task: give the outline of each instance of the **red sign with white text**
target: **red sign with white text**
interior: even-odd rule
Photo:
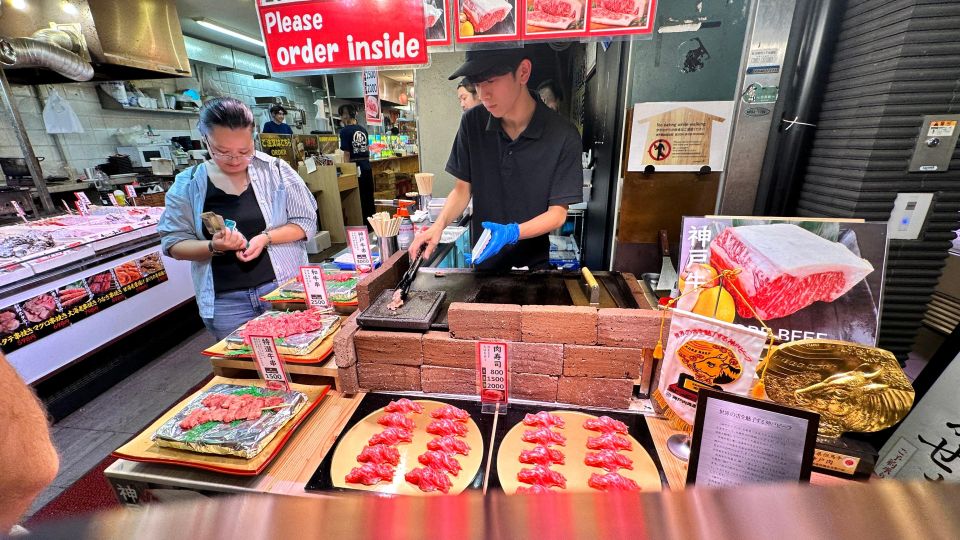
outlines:
[[[278,74],[292,74],[334,70],[355,70],[365,67],[423,65],[428,63],[423,0],[259,0],[258,7],[260,24],[271,72]]]

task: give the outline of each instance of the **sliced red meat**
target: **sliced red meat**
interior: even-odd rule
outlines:
[[[613,433],[608,433],[595,437],[587,437],[587,448],[593,450],[632,450],[632,444],[629,439],[621,435]]]
[[[517,487],[516,493],[523,494],[538,494],[553,493],[555,492],[548,487],[535,484],[528,487],[524,486]]]
[[[391,401],[384,409],[385,412],[390,413],[397,412],[406,414],[411,412],[419,414],[423,412],[423,406],[406,398],[402,398],[395,401]]]
[[[639,14],[641,7],[645,7],[646,3],[646,0],[598,0],[599,7],[609,10],[612,12],[634,15]]]
[[[606,416],[602,416],[598,418],[586,420],[583,425],[584,429],[605,433],[615,433],[628,434],[628,426],[624,423]]]
[[[612,491],[640,491],[639,485],[631,479],[626,478],[616,472],[612,472],[602,475],[594,473],[588,480],[588,486],[594,489],[607,492]]]
[[[403,442],[409,443],[413,440],[411,431],[400,428],[386,428],[383,432],[373,435],[368,443],[371,447],[378,444],[384,444],[390,446],[394,446]]]
[[[430,416],[435,419],[446,419],[466,423],[470,419],[470,414],[464,410],[451,405],[446,405],[431,412]]]
[[[537,443],[541,445],[548,446],[555,444],[561,446],[565,446],[566,441],[566,437],[547,428],[542,428],[538,430],[529,430],[524,432],[521,439],[525,442]]]
[[[421,467],[409,471],[405,476],[406,481],[417,486],[421,491],[426,492],[440,491],[446,495],[452,486],[452,482],[445,472],[431,467]]]
[[[621,468],[631,470],[633,469],[633,461],[627,456],[619,453],[613,450],[602,450],[598,452],[588,452],[585,457],[584,462],[588,466],[606,469],[608,471],[615,472]]]
[[[418,457],[418,461],[422,464],[451,474],[457,476],[461,469],[461,465],[452,455],[445,452],[429,450]]]
[[[523,420],[523,424],[527,426],[548,428],[552,427],[563,428],[565,427],[565,421],[560,417],[545,411],[541,411],[535,414],[526,414]]]
[[[377,421],[378,424],[388,427],[400,428],[412,431],[415,427],[415,422],[411,419],[407,418],[404,414],[396,412],[398,413],[388,413],[380,417]]]
[[[465,436],[468,431],[468,426],[465,424],[451,420],[442,419],[433,421],[427,426],[426,430],[428,433],[440,436],[454,435],[461,436]]]
[[[427,1],[422,4],[424,5],[425,27],[427,29],[433,27],[443,14],[443,11]]]
[[[531,468],[524,468],[519,471],[517,475],[518,481],[528,484],[539,485],[545,487],[556,486],[565,489],[566,485],[566,479],[560,472],[552,470],[541,465],[536,465]]]
[[[353,468],[345,477],[346,482],[350,483],[368,485],[374,485],[382,481],[391,482],[395,474],[395,470],[393,466],[386,464],[365,463],[362,466]]]
[[[392,446],[381,444],[370,446],[366,446],[357,458],[357,461],[361,463],[368,463],[381,464],[386,463],[395,466],[399,464],[400,459],[400,455],[398,450]]]
[[[460,454],[466,456],[470,451],[469,445],[465,442],[452,436],[444,436],[430,440],[427,444],[427,449],[435,451],[441,451],[453,454]]]
[[[573,19],[578,19],[582,16],[583,4],[578,0],[534,0],[534,11],[538,11],[555,16]]]
[[[561,451],[541,445],[537,445],[532,449],[526,450],[522,450],[519,457],[520,462],[526,464],[537,464],[547,466],[554,464],[564,464],[565,460],[565,456]]]
[[[630,26],[638,17],[634,14],[626,14],[612,11],[608,9],[600,7],[594,7],[591,12],[591,21],[597,23],[613,26],[619,26],[623,27]]]
[[[302,311],[293,311],[274,316],[266,316],[249,321],[239,333],[248,344],[250,335],[264,335],[280,338],[314,331],[323,327],[322,315],[319,311],[312,309]]]
[[[498,23],[504,20],[512,10],[513,6],[504,0],[461,0],[460,5],[464,14],[473,26],[476,33],[482,33],[489,30]]]
[[[568,29],[576,20],[572,18],[554,15],[540,11],[527,12],[526,21],[528,25],[544,28],[560,30]]]

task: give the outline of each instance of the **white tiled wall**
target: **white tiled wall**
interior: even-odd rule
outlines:
[[[41,106],[30,86],[14,85],[13,91],[35,153],[46,158],[41,164],[45,176],[65,175],[64,167],[69,165],[79,171],[106,161],[106,157],[115,153],[118,145],[113,133],[119,128],[149,125],[156,133],[168,138],[173,136],[190,135],[197,139],[196,124],[198,116],[151,112],[109,110],[101,108],[94,83],[74,83],[58,85],[45,85],[39,89],[44,98],[53,87],[69,101],[85,130],[83,134],[51,135],[46,133],[43,123]],[[195,73],[204,83],[205,94],[219,94],[238,98],[253,106],[255,97],[282,95],[294,101],[306,111],[307,125],[296,133],[307,133],[316,128],[314,99],[312,88],[277,80],[258,80],[247,74],[228,72],[219,72],[211,66],[195,64]],[[0,157],[23,157],[7,111],[0,107]],[[135,82],[139,88],[164,88],[168,94],[188,88],[200,89],[198,78],[188,79],[164,79]],[[59,155],[54,138],[59,136],[65,156]],[[266,118],[258,118],[259,124]]]

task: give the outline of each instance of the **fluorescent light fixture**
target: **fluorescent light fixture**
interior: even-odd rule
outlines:
[[[211,30],[239,39],[258,46],[263,47],[264,45],[263,41],[245,34],[233,29],[226,27],[219,23],[203,18],[195,18],[195,22],[200,25]]]

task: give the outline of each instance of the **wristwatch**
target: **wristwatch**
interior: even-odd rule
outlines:
[[[223,253],[225,252],[221,251],[215,250],[212,240],[208,240],[208,249],[211,254],[216,256],[225,254]]]

